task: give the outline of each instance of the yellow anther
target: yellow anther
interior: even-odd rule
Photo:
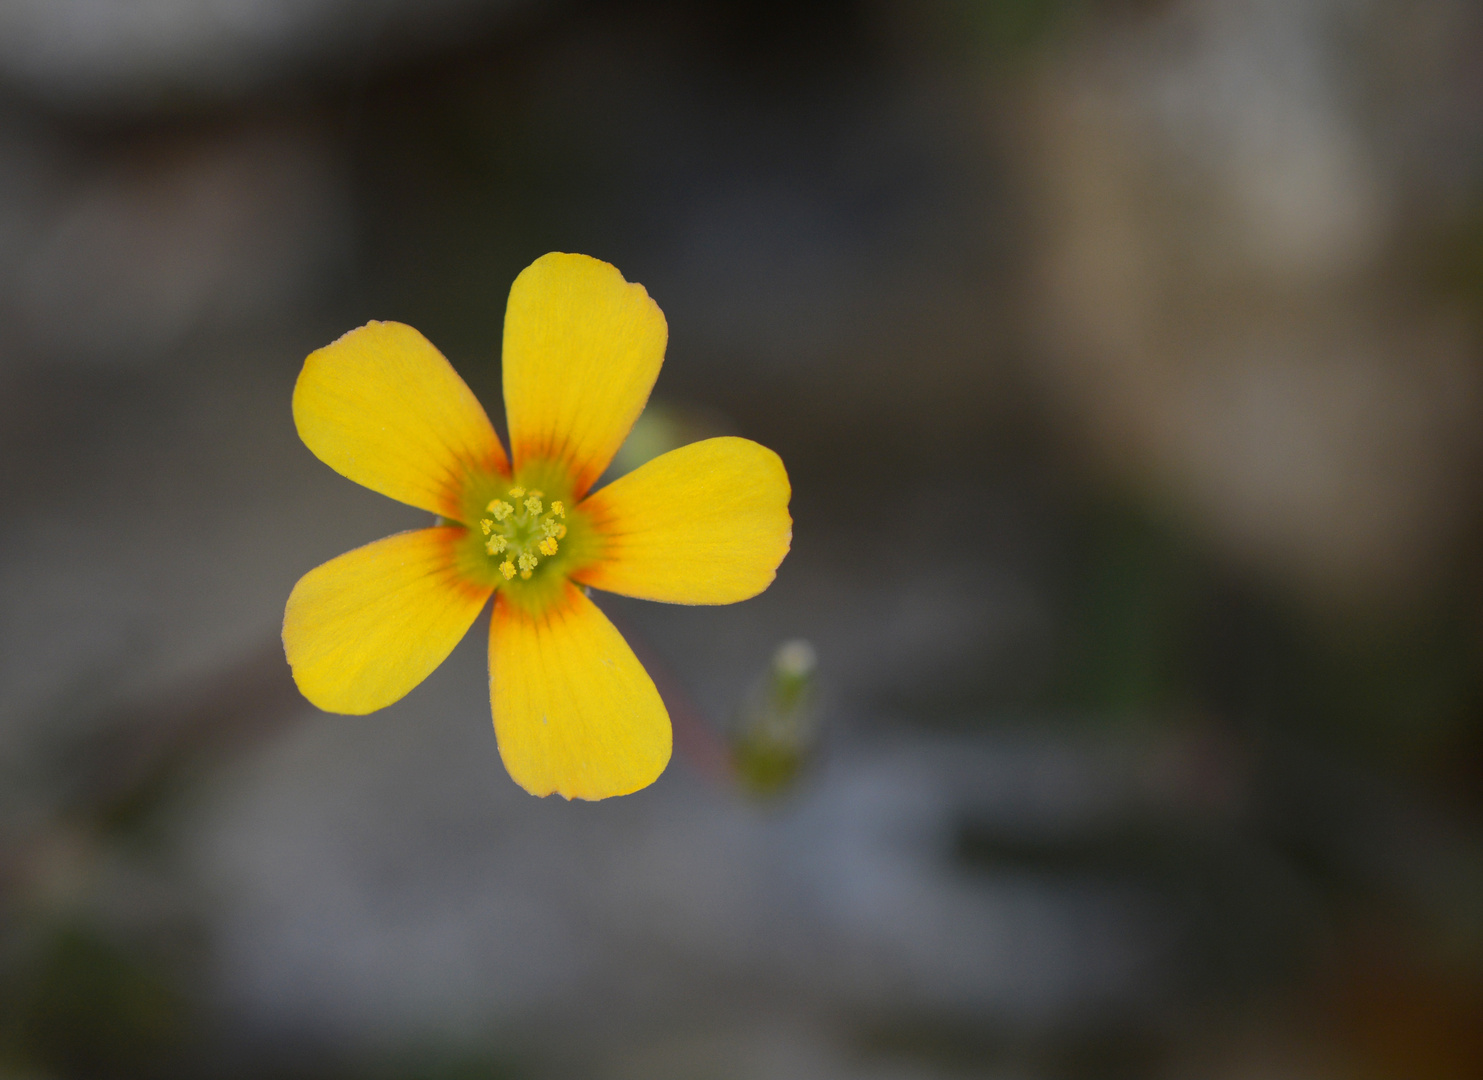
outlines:
[[[551,513],[558,517],[565,517],[565,511],[563,502],[559,500],[554,500],[551,505]]]
[[[536,489],[531,489],[528,494],[534,497],[539,498],[544,498],[544,492]]]
[[[514,508],[508,503],[497,499],[491,501],[486,508],[493,516],[495,522],[502,522],[512,514],[514,513]]]
[[[522,552],[518,557],[517,562],[521,570],[527,572],[532,570],[537,566],[539,561],[536,556],[528,552]]]
[[[518,486],[510,488],[508,494],[513,498],[518,499],[524,496],[526,493],[525,488]]]
[[[539,543],[538,548],[540,552],[548,557],[556,555],[558,550],[558,545],[556,540],[548,536]]]
[[[484,535],[487,536],[491,533],[494,523],[488,519],[483,519],[479,522]]]
[[[512,579],[515,573],[515,567],[513,563],[507,559],[499,567],[501,573],[507,581]]]
[[[543,505],[541,499],[533,494],[524,500],[524,507],[533,515],[540,515],[543,510]]]
[[[500,534],[489,538],[485,544],[487,552],[491,555],[499,554],[504,552],[508,546],[509,540]]]
[[[529,580],[532,576],[532,570],[523,570],[520,575],[523,580]]]
[[[567,528],[564,524],[556,523],[551,534],[556,540],[564,539],[567,533]]]

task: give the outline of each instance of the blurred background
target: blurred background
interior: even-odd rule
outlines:
[[[1473,1078],[1483,1074],[1483,422],[1483,8],[1454,0],[0,0],[0,1077],[717,1080],[1025,1078]],[[299,575],[338,553],[426,519],[331,473],[296,440],[288,400],[303,356],[370,318],[405,320],[429,335],[499,418],[499,346],[506,291],[518,270],[550,249],[597,255],[649,288],[671,325],[667,366],[618,470],[690,438],[732,431],[778,450],[794,481],[794,548],[767,594],[737,607],[686,609],[600,598],[661,684],[677,723],[676,760],[651,790],[597,805],[528,798],[503,773],[489,721],[483,624],[420,689],[369,719],[318,714],[294,690],[277,640],[284,600]]]

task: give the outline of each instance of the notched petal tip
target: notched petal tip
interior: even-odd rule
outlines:
[[[668,329],[663,313],[641,284],[628,282],[613,265],[582,255],[552,252],[535,261],[519,275],[511,288],[504,327],[503,376],[513,458],[518,472],[531,462],[558,463],[569,475],[574,496],[582,497],[609,463],[646,402],[662,364]]]
[[[581,582],[600,589],[646,599],[685,604],[725,604],[752,598],[769,587],[792,544],[791,485],[779,455],[750,440],[728,436],[700,441],[663,454],[590,496],[581,506],[602,539],[604,556],[575,575]]]

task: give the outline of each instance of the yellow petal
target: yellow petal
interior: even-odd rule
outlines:
[[[694,443],[663,454],[590,496],[580,507],[604,542],[603,557],[574,575],[579,580],[596,588],[641,598],[685,604],[723,604],[746,599],[766,589],[791,543],[790,483],[777,454],[748,439],[721,437]]]
[[[668,715],[653,683],[611,621],[578,589],[566,582],[562,599],[536,614],[508,601],[501,593],[496,599],[490,637],[490,681],[494,725],[501,756],[512,778],[529,793],[542,796],[556,792],[568,798],[598,799],[629,793],[651,784],[663,771],[671,755],[671,728]]]
[[[584,255],[554,253],[541,257],[518,276],[510,291],[503,338],[503,381],[513,457],[518,474],[528,463],[546,461],[564,466],[571,479],[573,498],[580,498],[608,465],[644,406],[662,363],[668,333],[664,316],[641,285],[627,283],[615,267]]]
[[[455,569],[460,545],[467,531],[460,527],[440,527],[398,534],[354,550],[315,568],[299,580],[288,599],[282,631],[285,651],[297,685],[308,700],[326,711],[363,715],[397,701],[429,675],[459,642],[493,590],[470,582]]]
[[[307,357],[293,394],[293,414],[301,438],[317,457],[349,479],[398,500],[457,521],[465,518],[462,496],[468,477],[510,472],[505,453],[481,405],[441,353],[415,329],[395,322],[370,322]]]

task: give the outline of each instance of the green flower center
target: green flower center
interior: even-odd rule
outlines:
[[[509,489],[507,499],[495,498],[488,503],[479,522],[486,554],[497,564],[498,571],[507,582],[518,574],[523,580],[530,580],[543,560],[555,557],[567,533],[565,505],[558,499],[546,506],[542,492],[517,486]]]

